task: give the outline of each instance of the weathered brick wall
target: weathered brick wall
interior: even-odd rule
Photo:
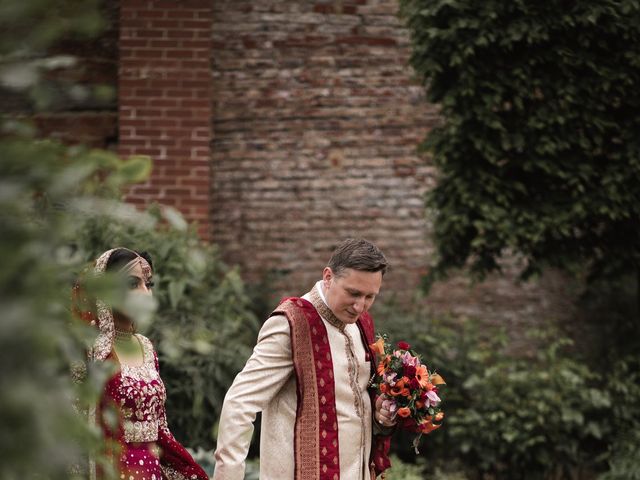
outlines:
[[[124,156],[139,154],[150,155],[153,160],[153,170],[150,180],[130,189],[126,199],[134,204],[142,206],[152,202],[173,206],[182,212],[188,221],[197,223],[201,238],[210,238],[210,201],[211,73],[211,0],[121,0],[120,5],[120,59],[118,80],[119,104],[119,152]]]
[[[386,290],[405,296],[415,288],[433,247],[428,243],[429,222],[425,219],[424,192],[433,184],[434,168],[416,154],[416,145],[437,120],[436,108],[425,103],[422,88],[415,80],[408,64],[410,49],[408,35],[397,16],[398,0],[313,1],[259,0],[214,0],[213,103],[213,237],[229,261],[241,264],[246,278],[256,282],[271,272],[278,276],[272,296],[304,293],[319,274],[337,241],[348,236],[363,236],[376,242],[386,253],[395,268],[386,279]],[[520,286],[513,285],[513,274],[473,287],[461,277],[436,287],[427,302],[431,309],[493,318],[496,322],[527,322],[542,317],[563,316],[564,304],[554,279]]]
[[[150,154],[154,161],[154,173],[150,181],[131,190],[129,199],[140,206],[155,201],[176,206],[191,220],[199,221],[202,237],[211,236],[229,262],[241,264],[245,278],[254,284],[269,279],[270,304],[283,294],[302,294],[318,276],[336,242],[347,236],[364,236],[381,245],[394,267],[385,281],[385,299],[397,293],[406,299],[414,292],[433,249],[428,240],[430,226],[424,211],[424,194],[433,184],[435,171],[426,159],[417,156],[415,147],[437,120],[437,109],[427,104],[408,64],[409,38],[397,17],[397,0],[313,1],[255,0],[126,0],[107,3],[112,25],[97,41],[82,45],[71,43],[60,46],[60,53],[74,53],[84,60],[75,68],[62,73],[87,85],[100,82],[119,86],[119,105],[86,105],[35,117],[43,132],[68,140],[107,148],[119,142],[120,154]],[[570,317],[574,295],[563,278],[553,273],[529,284],[516,285],[513,265],[507,265],[506,275],[472,286],[462,275],[435,287],[425,303],[430,310],[478,317],[517,328],[546,319]],[[118,41],[121,60],[117,79]]]
[[[270,268],[287,270],[286,283],[296,292],[302,291],[315,279],[337,240],[350,235],[366,236],[380,245],[391,256],[398,272],[417,271],[424,265],[426,228],[421,199],[432,175],[432,168],[415,155],[416,146],[436,117],[434,108],[424,103],[422,89],[413,82],[407,65],[408,39],[396,16],[396,2],[331,2],[260,0],[256,1],[214,1],[213,115],[213,204],[214,240],[220,244],[228,259],[242,264],[249,279],[257,279]],[[408,283],[402,274],[393,277],[396,288]]]

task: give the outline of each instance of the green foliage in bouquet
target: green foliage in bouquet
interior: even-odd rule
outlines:
[[[428,193],[428,209],[434,220],[434,237],[438,254],[431,281],[453,269],[469,265],[478,277],[497,269],[504,254],[520,253],[525,260],[524,277],[550,265],[565,269],[587,268],[593,277],[640,271],[640,132],[640,4],[634,0],[543,1],[401,0],[401,14],[410,32],[412,44],[411,64],[426,87],[427,100],[440,107],[441,122],[429,132],[421,150],[430,155],[439,171],[437,187]]]
[[[150,252],[154,265],[154,296],[159,301],[154,321],[141,331],[153,341],[159,354],[161,375],[167,389],[167,415],[172,432],[182,442],[192,447],[212,448],[214,431],[226,391],[250,354],[260,325],[250,309],[249,300],[237,270],[227,267],[220,259],[215,246],[201,243],[193,229],[188,229],[179,214],[170,208],[154,206],[147,213],[147,217],[156,228],[148,228],[128,222],[115,222],[106,216],[96,215],[84,222],[77,243],[88,262],[112,246],[121,246]]]

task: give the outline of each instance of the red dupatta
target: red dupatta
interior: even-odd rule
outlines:
[[[272,315],[285,315],[289,322],[293,361],[297,385],[297,408],[294,437],[295,473],[295,480],[340,480],[340,471],[337,414],[336,410],[333,365],[327,331],[321,316],[311,302],[301,298],[291,297],[283,300]],[[388,455],[390,437],[374,436],[371,452],[370,467],[372,471],[372,478],[381,473],[390,466]],[[375,354],[368,345],[374,343],[374,329],[373,320],[367,312],[360,316],[357,322],[373,372],[375,365]],[[372,405],[374,405],[374,393],[370,390]]]

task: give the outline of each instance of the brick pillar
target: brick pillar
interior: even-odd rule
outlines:
[[[135,154],[149,155],[153,160],[153,171],[149,181],[132,187],[127,193],[126,200],[140,207],[155,202],[176,207],[189,222],[196,222],[200,236],[210,240],[211,126],[211,38],[212,12],[210,0],[121,0],[119,50],[119,153],[124,156]]]

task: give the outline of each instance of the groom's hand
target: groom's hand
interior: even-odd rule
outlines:
[[[375,408],[374,417],[377,422],[381,425],[387,427],[393,427],[396,423],[395,414],[389,410],[388,403],[389,402],[385,402],[385,397],[382,395],[377,397],[375,404]]]

